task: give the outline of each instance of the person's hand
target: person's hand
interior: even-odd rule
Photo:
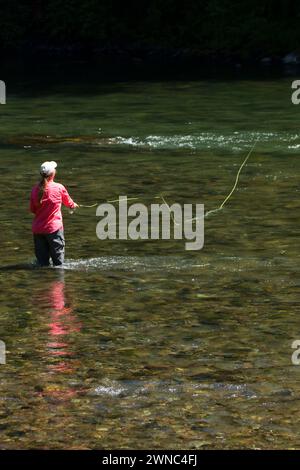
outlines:
[[[75,209],[79,208],[79,205],[76,203],[74,203],[74,205],[73,209]]]

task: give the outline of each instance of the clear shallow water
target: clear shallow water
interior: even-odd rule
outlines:
[[[299,367],[291,365],[292,341],[299,338],[299,156],[298,108],[290,103],[290,83],[287,79],[270,81],[186,82],[140,82],[92,85],[88,90],[83,86],[40,93],[34,89],[11,96],[6,106],[1,108],[0,163],[2,192],[0,202],[1,233],[0,302],[0,337],[7,345],[7,364],[0,367],[0,423],[2,448],[284,448],[299,448]],[[152,197],[163,193],[169,202],[203,202],[207,210],[217,207],[231,188],[238,168],[256,138],[259,142],[242,174],[238,190],[224,210],[206,220],[204,250],[186,253],[183,241],[99,241],[95,234],[96,222],[95,209],[82,209],[72,215],[65,211],[67,258],[65,269],[32,269],[31,217],[27,211],[29,193],[41,161],[54,158],[59,164],[59,180],[66,184],[75,200],[87,205],[124,195],[145,198],[149,204]]]

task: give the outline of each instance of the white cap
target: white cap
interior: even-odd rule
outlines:
[[[48,176],[49,176],[53,173],[57,166],[57,163],[54,161],[46,161],[41,165],[40,170],[41,175]]]

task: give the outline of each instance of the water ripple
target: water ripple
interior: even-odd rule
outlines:
[[[150,135],[143,138],[135,136],[127,137],[118,136],[109,139],[110,144],[122,145],[145,148],[162,149],[175,149],[179,148],[202,149],[228,149],[236,151],[245,150],[258,139],[260,145],[265,145],[272,144],[272,148],[277,150],[284,149],[294,150],[300,148],[300,134],[296,133],[262,132],[235,132],[232,134],[219,134],[212,132],[204,132],[198,134],[165,136],[161,135]]]

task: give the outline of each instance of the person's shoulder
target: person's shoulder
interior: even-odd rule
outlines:
[[[64,185],[58,182],[54,182],[54,181],[50,184],[53,184],[55,188],[60,189],[58,190],[63,190],[65,189]]]

